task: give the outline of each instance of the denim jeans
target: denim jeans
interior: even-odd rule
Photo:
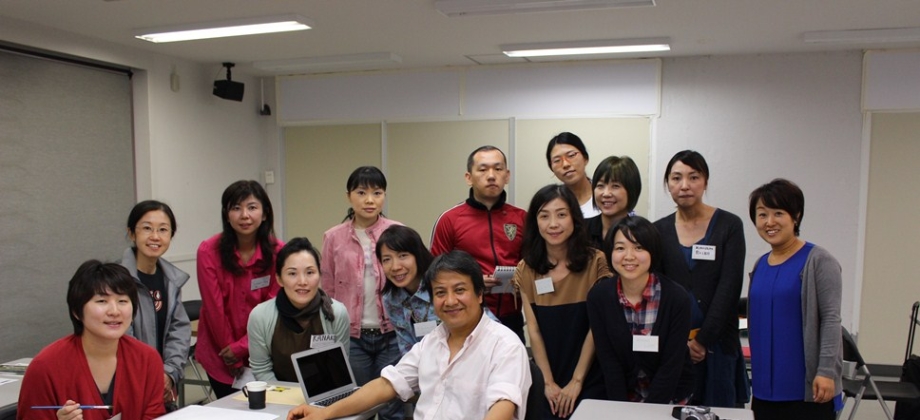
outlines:
[[[384,334],[362,334],[359,339],[352,337],[350,341],[349,358],[357,383],[362,386],[368,382],[379,377],[382,369],[388,365],[395,365],[401,357],[395,332]],[[403,401],[396,399],[385,406],[378,414],[378,418],[382,420],[401,420],[405,418]]]

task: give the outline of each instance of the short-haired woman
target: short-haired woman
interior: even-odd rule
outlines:
[[[128,334],[148,344],[159,352],[164,364],[164,383],[163,396],[170,409],[175,409],[177,383],[184,375],[184,368],[187,361],[191,338],[190,322],[182,302],[181,289],[188,280],[189,275],[162,258],[169,248],[177,227],[175,216],[167,204],[154,200],[146,200],[136,204],[129,214],[127,221],[128,237],[133,245],[125,250],[121,262],[135,280],[138,290],[138,303],[137,312]]]
[[[749,401],[749,385],[741,349],[738,322],[738,308],[744,277],[745,244],[743,224],[739,217],[725,210],[708,205],[703,201],[710,177],[709,165],[701,154],[691,149],[677,152],[671,159],[664,172],[664,184],[677,207],[675,212],[654,222],[661,236],[663,249],[660,272],[692,292],[696,302],[693,308],[694,320],[690,339],[687,343],[695,369],[695,388],[691,403],[697,405],[724,407],[735,407]]]
[[[564,132],[553,137],[547,145],[546,154],[547,164],[558,180],[564,184],[573,194],[579,204],[579,209],[585,219],[596,216],[600,213],[593,203],[592,198],[592,181],[588,178],[586,170],[589,160],[588,152],[581,138],[571,132]]]
[[[30,363],[22,382],[17,411],[17,419],[108,419],[118,414],[124,419],[153,419],[165,413],[163,401],[163,364],[157,350],[125,334],[136,312],[138,300],[136,284],[126,269],[118,264],[88,260],[79,267],[69,282],[67,294],[67,305],[74,333],[58,340],[44,348]],[[64,406],[59,409],[32,409],[37,406]],[[109,406],[109,408],[81,409],[81,406]]]
[[[630,216],[623,219],[611,229],[605,240],[604,253],[616,275],[599,281],[590,292],[587,299],[588,313],[597,353],[606,388],[606,398],[611,400],[668,404],[685,404],[694,390],[693,371],[686,342],[690,327],[691,297],[682,287],[656,271],[661,258],[661,244],[658,232],[648,220],[637,216]]]
[[[597,167],[591,180],[593,193],[592,200],[593,206],[600,211],[599,215],[586,219],[586,226],[588,234],[593,246],[598,249],[602,248],[605,236],[617,222],[633,212],[638,202],[642,187],[639,169],[633,160],[627,156],[610,156],[602,161]]]
[[[776,179],[755,189],[749,197],[749,213],[760,237],[771,246],[771,251],[759,258],[751,275],[749,290],[749,315],[753,392],[752,408],[758,420],[824,419],[831,420],[842,407],[842,336],[840,315],[842,289],[841,266],[826,249],[799,238],[804,211],[804,194],[796,184],[784,179]]]

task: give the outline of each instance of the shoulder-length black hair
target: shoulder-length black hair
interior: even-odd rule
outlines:
[[[602,252],[603,251],[609,267],[613,270],[612,252],[614,245],[614,238],[617,232],[622,232],[628,241],[639,245],[650,254],[650,272],[654,272],[658,270],[659,265],[662,254],[662,248],[660,235],[652,222],[640,216],[626,216],[610,229],[604,239]]]
[[[533,197],[528,209],[522,248],[523,260],[539,274],[545,274],[555,267],[549,260],[545,241],[539,231],[538,224],[538,216],[541,209],[548,203],[557,198],[563,200],[569,208],[569,214],[572,219],[574,230],[567,242],[567,268],[573,272],[581,272],[586,268],[591,256],[590,241],[586,233],[584,219],[577,200],[573,193],[563,184],[553,184],[541,188]]]
[[[256,268],[259,273],[270,273],[274,262],[274,248],[273,211],[271,202],[265,190],[256,180],[240,180],[228,186],[222,194],[221,205],[221,212],[223,231],[218,244],[222,267],[226,270],[236,275],[242,274],[243,270],[234,254],[238,246],[238,240],[237,235],[229,221],[229,212],[232,207],[250,196],[252,196],[261,203],[264,220],[256,232],[256,242],[261,251],[262,257]]]
[[[69,282],[66,300],[73,329],[75,335],[80,336],[84,333],[83,315],[83,308],[96,294],[103,295],[110,293],[128,296],[132,304],[132,318],[137,315],[138,305],[138,299],[136,283],[125,267],[115,263],[103,263],[97,260],[88,260],[78,268]]]
[[[699,152],[692,150],[684,150],[677,153],[669,160],[664,173],[663,182],[664,186],[667,188],[670,174],[672,167],[679,161],[697,171],[702,175],[707,184],[709,179],[710,174],[708,165],[704,157]]]
[[[416,274],[420,280],[420,288],[425,289],[421,283],[425,273],[430,266],[434,258],[430,252],[425,246],[419,234],[413,229],[406,226],[398,225],[392,225],[385,230],[377,240],[376,249],[376,258],[381,261],[382,247],[385,246],[394,252],[407,252],[415,257],[416,265]],[[386,280],[382,293],[387,294],[391,293],[396,287],[391,281]]]

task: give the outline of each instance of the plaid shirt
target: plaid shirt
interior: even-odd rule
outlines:
[[[617,292],[620,304],[623,308],[625,317],[633,335],[649,335],[656,321],[660,301],[661,289],[660,283],[654,275],[650,273],[647,285],[642,294],[642,300],[634,305],[628,301],[623,291],[621,282],[617,281]]]
[[[642,300],[634,305],[628,301],[623,291],[621,282],[617,281],[617,291],[619,302],[623,309],[626,320],[633,335],[650,335],[656,321],[660,302],[661,290],[660,283],[654,275],[650,273],[647,284],[642,294]],[[650,381],[648,375],[640,369],[638,373],[638,380],[636,389],[629,391],[627,397],[631,402],[642,402],[647,398]]]

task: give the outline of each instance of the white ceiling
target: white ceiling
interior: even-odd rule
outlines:
[[[653,55],[658,57],[817,51],[824,50],[920,47],[920,43],[808,45],[801,40],[805,31],[920,27],[920,0],[657,0],[654,7],[448,18],[436,11],[433,0],[0,0],[0,16],[39,24],[82,35],[202,63],[237,62],[238,71],[259,74],[250,67],[253,61],[392,51],[403,59],[397,68],[425,68],[515,61],[500,54],[499,45],[519,43],[655,37],[670,37],[672,51]],[[300,32],[162,44],[153,44],[133,38],[136,29],[290,13],[300,14],[315,21],[315,29]]]

